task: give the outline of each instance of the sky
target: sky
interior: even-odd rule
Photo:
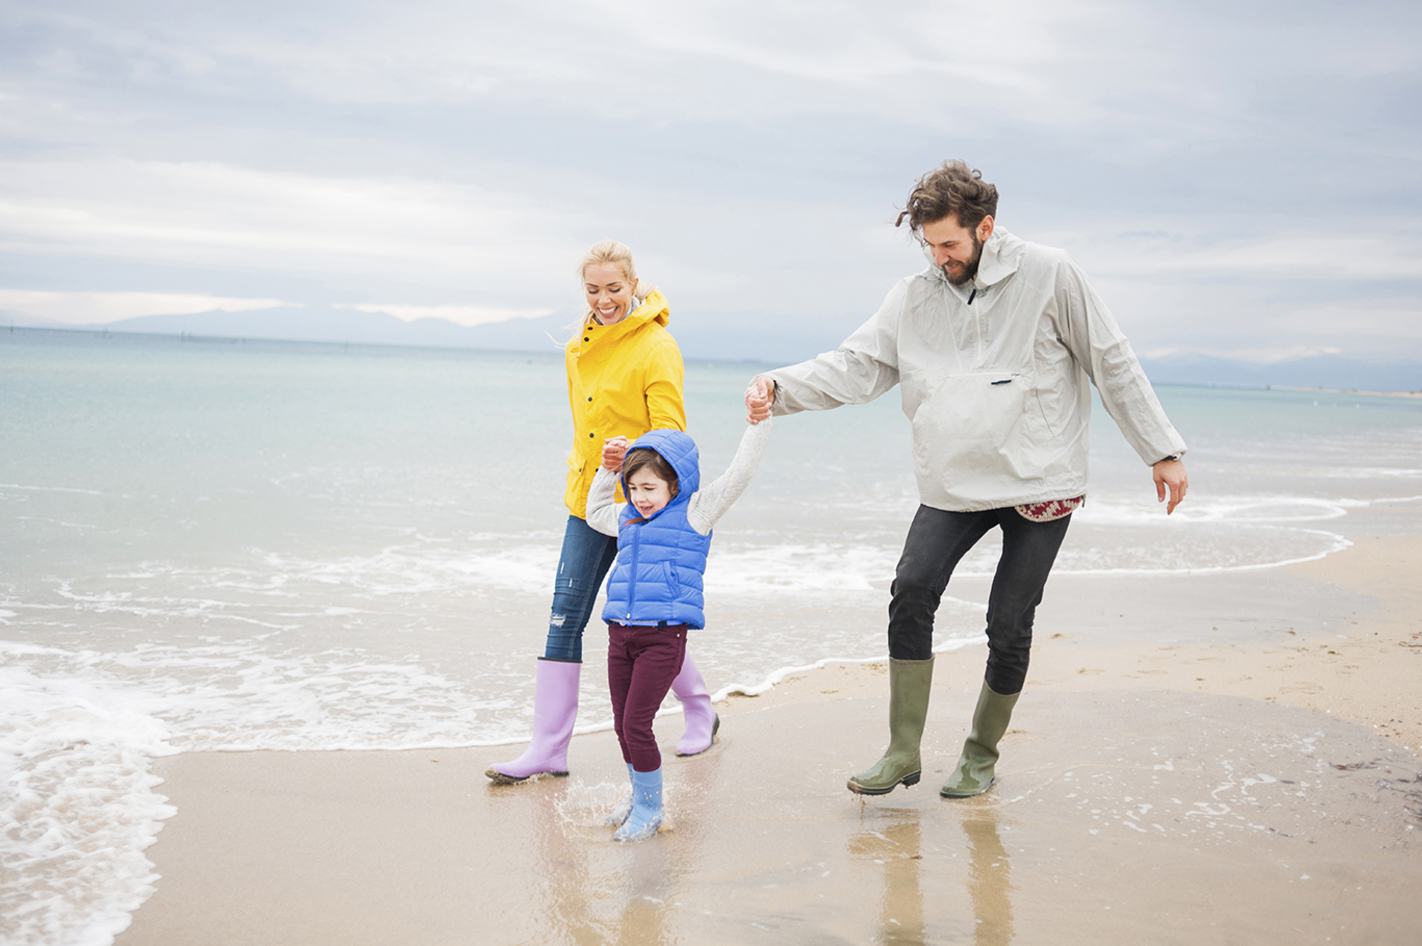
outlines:
[[[892,223],[916,177],[950,157],[967,160],[1001,191],[997,224],[1025,239],[1066,248],[1083,267],[1144,358],[1217,358],[1268,368],[1327,358],[1414,367],[1422,389],[1422,11],[1416,2],[1079,2],[597,2],[526,4],[463,2],[0,2],[0,316],[16,324],[94,326],[207,312],[239,320],[316,318],[334,341],[364,318],[476,337],[573,321],[581,305],[576,262],[592,241],[615,237],[633,247],[641,276],[666,291],[684,351],[709,357],[802,358],[833,346],[874,311],[894,281],[925,266],[916,244]]]

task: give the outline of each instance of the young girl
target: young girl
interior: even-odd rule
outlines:
[[[662,820],[662,760],[652,730],[652,721],[682,663],[688,630],[704,627],[702,580],[714,524],[743,492],[762,457],[771,424],[765,419],[747,430],[729,470],[704,489],[699,489],[698,451],[693,440],[681,430],[650,430],[628,448],[623,437],[609,441],[588,495],[587,523],[596,530],[618,538],[618,552],[607,587],[607,603],[602,617],[609,625],[608,675],[614,713],[614,726],[632,782],[631,805],[623,804],[607,821],[620,825],[613,839],[636,842],[654,835]],[[618,469],[627,503],[614,503]]]

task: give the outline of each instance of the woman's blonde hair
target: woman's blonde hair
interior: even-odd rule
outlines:
[[[577,267],[577,271],[580,278],[584,276],[588,266],[604,263],[613,263],[617,264],[629,282],[636,282],[637,278],[632,252],[625,244],[612,240],[605,240],[594,244],[586,253]]]
[[[639,283],[632,252],[626,245],[614,240],[605,240],[594,244],[583,257],[577,268],[578,278],[583,278],[589,266],[604,263],[612,263],[618,266],[627,280],[634,284],[633,296],[635,302],[640,303],[651,292],[656,290],[654,286]],[[593,314],[591,307],[584,302],[582,318],[583,324]]]

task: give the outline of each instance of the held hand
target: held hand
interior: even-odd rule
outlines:
[[[774,383],[764,378],[756,378],[750,384],[745,393],[745,402],[747,409],[747,419],[750,424],[754,425],[771,417],[774,397]]]
[[[623,436],[605,439],[602,454],[602,467],[612,472],[621,472],[623,461],[630,445],[628,439]]]
[[[1156,486],[1158,502],[1164,502],[1169,493],[1169,502],[1167,506],[1167,515],[1173,512],[1174,508],[1184,500],[1188,487],[1188,479],[1183,461],[1176,459],[1159,461],[1153,465],[1153,479]]]

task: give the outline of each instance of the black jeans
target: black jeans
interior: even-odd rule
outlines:
[[[990,646],[984,682],[994,691],[1007,696],[1021,691],[1029,663],[1033,620],[1046,580],[1069,525],[1070,516],[1043,523],[1029,521],[1011,507],[975,512],[949,512],[921,505],[910,527],[891,591],[888,632],[890,656],[896,659],[921,660],[931,658],[934,617],[954,568],[964,555],[993,527],[1001,527],[1003,546],[989,596],[986,632]]]

